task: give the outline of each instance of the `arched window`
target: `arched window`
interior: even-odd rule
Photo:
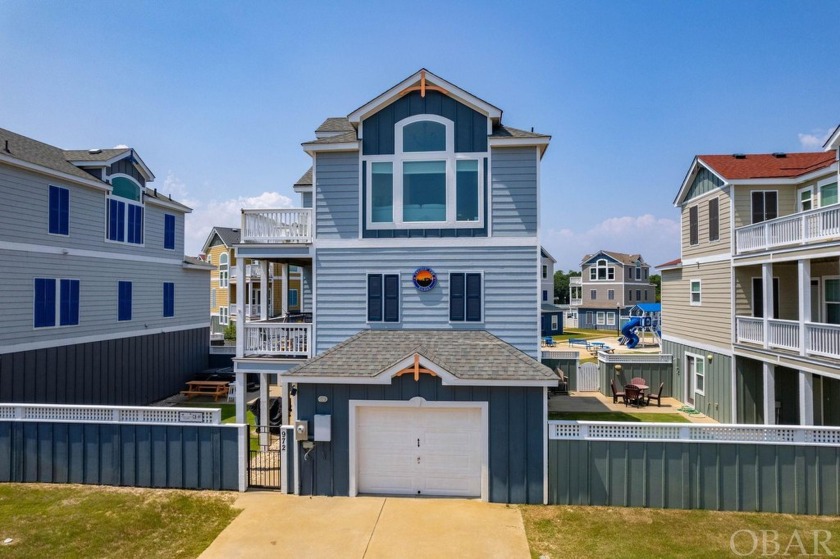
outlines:
[[[127,175],[116,175],[111,177],[110,182],[112,190],[107,200],[107,240],[135,244],[143,244],[144,228],[144,221],[143,190],[140,184]]]
[[[226,253],[222,253],[219,257],[219,262],[218,266],[219,272],[219,286],[224,288],[228,287],[229,283],[229,258]]]
[[[367,163],[367,227],[375,229],[439,227],[474,227],[483,225],[483,182],[484,176],[483,153],[456,153],[454,147],[454,121],[435,115],[416,115],[397,122],[394,126],[394,154],[369,156],[363,158]]]
[[[594,266],[590,267],[590,280],[595,281],[603,281],[614,280],[614,267],[610,266],[609,267],[606,259],[599,259]]]

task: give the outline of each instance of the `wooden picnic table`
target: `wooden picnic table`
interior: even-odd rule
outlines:
[[[229,382],[216,380],[194,380],[186,382],[187,388],[179,393],[187,396],[188,400],[195,396],[214,396],[214,401],[218,401],[219,397],[226,397],[229,390]]]

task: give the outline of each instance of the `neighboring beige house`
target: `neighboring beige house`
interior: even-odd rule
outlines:
[[[652,303],[656,301],[655,286],[649,282],[650,267],[640,254],[628,254],[612,251],[601,250],[596,253],[585,255],[581,262],[581,278],[570,278],[570,294],[571,312],[577,314],[577,327],[587,329],[618,330],[621,315],[626,307],[631,307],[639,303]]]
[[[230,321],[235,320],[237,303],[236,286],[238,279],[234,246],[240,242],[240,228],[213,227],[202,249],[203,259],[216,267],[211,273],[210,298],[211,335],[221,335]],[[283,298],[283,266],[276,263],[267,263],[268,282],[267,296],[264,298],[261,283],[262,266],[258,260],[247,259],[246,264],[245,317],[249,319],[261,318],[263,302],[267,302],[265,313],[268,319],[300,311],[300,270],[295,266],[288,266],[290,281],[285,308]]]
[[[659,266],[662,276],[663,352],[676,355],[676,396],[721,422],[840,425],[840,215],[837,152],[840,134],[835,131],[824,152],[716,155],[696,156],[674,202],[681,212],[681,258]]]

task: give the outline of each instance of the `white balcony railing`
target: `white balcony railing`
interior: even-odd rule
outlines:
[[[840,325],[817,323],[806,323],[806,343],[807,351],[812,354],[829,357],[840,358]]]
[[[766,250],[778,247],[804,244],[814,242],[840,238],[840,205],[833,205],[827,207],[806,211],[743,227],[736,229],[736,252],[740,254],[748,252]]]
[[[261,313],[261,304],[245,304],[244,307],[244,316],[247,318],[259,317]],[[235,320],[238,304],[229,304],[229,316]]]
[[[246,279],[258,279],[262,277],[261,268],[259,264],[246,264]],[[238,278],[238,266],[232,266],[230,270],[230,278],[232,282]],[[269,267],[269,279],[274,279],[274,271],[272,267]]]
[[[578,306],[582,305],[583,302],[581,298],[574,298],[570,299],[570,305],[573,306]]]
[[[263,355],[285,357],[311,357],[312,339],[312,325],[304,323],[290,323],[264,324],[248,324],[244,326],[245,333],[244,348],[245,356]]]
[[[242,209],[242,242],[271,243],[310,243],[312,239],[312,213],[310,209]]]
[[[799,323],[796,321],[773,319],[768,319],[768,346],[796,351],[799,351],[800,347],[799,335],[800,333]]]
[[[763,318],[737,316],[736,320],[737,342],[745,342],[763,344]]]

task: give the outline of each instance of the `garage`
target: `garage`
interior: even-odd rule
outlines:
[[[482,480],[484,435],[481,406],[445,407],[444,401],[433,407],[396,406],[392,403],[374,407],[367,402],[356,407],[356,461],[357,491],[363,494],[385,494],[480,497]]]

